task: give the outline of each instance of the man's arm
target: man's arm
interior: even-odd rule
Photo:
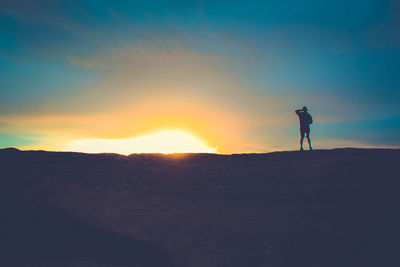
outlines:
[[[312,116],[309,114],[309,124],[312,124],[313,122]]]
[[[300,115],[301,109],[297,109],[299,110],[295,110],[295,113],[298,115]]]

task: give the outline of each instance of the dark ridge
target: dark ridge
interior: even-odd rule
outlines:
[[[22,151],[6,149],[0,150],[0,205],[2,218],[0,222],[0,266],[10,266],[17,261],[24,261],[18,267],[38,266],[41,261],[58,261],[56,265],[69,267],[118,265],[139,266],[228,266],[331,267],[400,266],[399,256],[400,216],[398,211],[400,186],[398,166],[400,161],[400,149],[359,149],[347,148],[330,150],[276,152],[272,153],[223,155],[209,154],[178,154],[174,155],[144,154],[125,156],[110,154],[90,154],[67,152]],[[85,262],[93,265],[81,265]]]

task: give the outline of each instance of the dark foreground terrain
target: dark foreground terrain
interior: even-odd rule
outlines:
[[[252,267],[260,266],[287,267],[400,266],[400,219],[400,150],[373,150],[347,149],[261,154],[226,155],[197,154],[187,155],[132,155],[128,157],[109,154],[92,155],[76,153],[24,152],[13,149],[3,149],[0,153],[0,266],[58,266],[62,267],[161,266],[186,266],[190,267],[235,266]]]

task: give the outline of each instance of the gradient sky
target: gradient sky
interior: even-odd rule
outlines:
[[[50,1],[2,0],[0,6],[0,147],[15,147],[26,149],[65,150],[70,142],[90,138],[117,139],[130,138],[167,130],[180,130],[193,134],[221,153],[257,152],[292,149],[298,148],[298,121],[293,111],[306,105],[314,118],[311,135],[315,148],[348,147],[400,147],[400,5],[398,1],[369,0],[305,1],[223,1],[150,1],[54,0]]]

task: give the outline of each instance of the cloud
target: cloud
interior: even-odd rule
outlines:
[[[37,1],[25,0],[16,1],[10,0],[2,0],[0,7],[0,12],[16,18],[24,22],[33,24],[34,23],[40,23],[61,29],[65,31],[80,33],[84,34],[89,32],[87,28],[84,27],[80,24],[75,21],[64,11],[61,1],[43,0],[35,0]],[[75,12],[79,11],[82,12],[78,5],[75,5]]]
[[[86,90],[82,90],[77,94],[70,94],[67,90],[62,96],[57,95],[54,99],[50,96],[39,103],[35,103],[30,107],[26,105],[20,109],[20,113],[39,114],[76,114],[101,112],[125,109],[153,102],[161,103],[165,102],[206,103],[211,108],[226,109],[236,114],[245,114],[249,112],[255,114],[272,109],[276,102],[271,95],[267,101],[269,105],[265,105],[265,96],[251,88],[246,82],[242,74],[231,67],[232,59],[210,53],[200,53],[182,47],[166,48],[161,45],[145,43],[141,45],[109,50],[107,54],[99,54],[91,58],[83,59],[76,57],[69,58],[70,62],[84,66],[93,68],[97,71],[101,72],[103,77],[99,83]]]
[[[94,66],[94,63],[79,58],[73,57],[69,57],[71,58],[67,58],[68,61],[73,64],[84,67],[89,68]]]

